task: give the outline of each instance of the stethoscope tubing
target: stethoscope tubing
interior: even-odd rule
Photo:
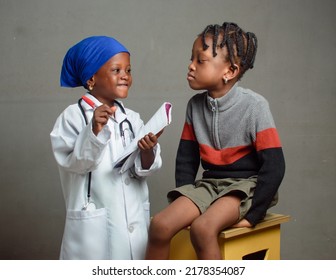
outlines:
[[[126,123],[128,124],[128,128],[132,134],[134,139],[135,136],[131,122],[126,118],[121,123],[120,121],[119,128],[120,134],[122,138],[123,145],[125,148],[126,144],[125,133],[126,127],[124,130],[123,128],[123,124]],[[81,103],[82,100],[92,107],[94,109],[95,109],[95,105],[94,105],[93,101],[88,98],[82,98],[86,96],[84,96],[78,100],[78,105],[83,116],[85,121],[85,124],[88,125],[88,120],[83,107]],[[87,210],[90,204],[92,204],[91,199],[91,182],[92,172],[88,172],[88,187],[87,196],[88,200],[86,204],[83,206],[82,210]],[[115,100],[115,102],[125,115],[126,115],[125,109],[124,108],[119,102]]]
[[[134,139],[135,136],[131,122],[126,117],[123,121],[119,123],[119,131],[121,136],[123,140],[123,144],[124,148],[126,146],[126,142],[125,133],[126,129],[123,128],[125,122],[126,123],[128,124],[128,128],[130,131]],[[95,106],[93,101],[87,97],[85,96],[84,96],[78,100],[78,104],[87,124],[88,122],[85,112],[81,104],[81,102],[82,100],[92,107],[94,110],[95,108]],[[126,115],[126,112],[123,106],[116,100],[113,102],[118,105],[118,106],[125,115]]]

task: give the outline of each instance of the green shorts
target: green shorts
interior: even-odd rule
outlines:
[[[169,203],[170,203],[180,196],[185,196],[192,200],[199,209],[201,213],[204,213],[211,204],[219,198],[228,195],[233,195],[238,197],[241,199],[240,208],[240,214],[239,221],[246,215],[252,204],[252,200],[257,181],[257,176],[253,176],[247,179],[243,178],[210,179],[204,179],[198,180],[193,184],[184,185],[174,189],[167,194]],[[277,194],[271,203],[270,207],[274,206],[278,200]]]

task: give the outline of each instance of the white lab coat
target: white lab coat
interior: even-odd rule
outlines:
[[[54,155],[59,166],[60,176],[67,214],[61,250],[60,259],[143,259],[147,242],[150,211],[148,188],[145,178],[161,167],[162,163],[159,143],[155,147],[155,160],[149,170],[142,170],[139,153],[134,162],[134,167],[122,173],[120,168],[113,168],[113,164],[124,148],[119,129],[119,123],[127,117],[131,123],[136,136],[143,124],[138,113],[126,108],[126,116],[119,107],[115,114],[115,121],[109,120],[97,137],[92,133],[92,124],[93,108],[83,101],[81,103],[90,124],[86,125],[78,104],[69,105],[58,118],[50,135]],[[82,211],[82,207],[87,203],[88,171],[92,171],[91,188],[91,197],[97,209]],[[102,105],[99,101],[89,94],[86,95],[95,102],[96,106]],[[130,140],[127,134],[125,139],[129,144]]]

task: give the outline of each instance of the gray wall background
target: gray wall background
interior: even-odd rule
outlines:
[[[176,151],[184,119],[186,103],[194,92],[187,87],[186,74],[194,38],[206,25],[228,21],[236,22],[247,31],[254,31],[260,40],[255,69],[248,71],[240,84],[262,94],[268,99],[282,140],[287,164],[287,172],[280,190],[280,203],[271,211],[291,215],[291,221],[282,226],[281,259],[336,259],[336,233],[334,202],[336,196],[335,175],[336,104],[335,61],[336,42],[335,35],[335,0],[291,0],[170,0],[125,0],[121,1],[105,0],[26,0],[0,0],[0,82],[1,86],[0,97],[0,259],[57,259],[62,235],[65,212],[57,167],[51,151],[49,134],[57,117],[66,106],[77,101],[84,91],[80,89],[62,89],[59,85],[59,73],[64,54],[71,45],[90,35],[107,35],[116,37],[128,47],[132,54],[134,84],[125,103],[128,107],[140,112],[145,122],[163,101],[170,101],[173,105],[173,122],[165,131],[160,140],[163,151],[163,169],[149,180],[153,214],[167,205],[165,197],[167,191],[174,186],[174,164]]]

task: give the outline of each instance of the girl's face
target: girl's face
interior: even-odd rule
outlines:
[[[130,61],[130,55],[127,53],[120,53],[115,55],[106,62],[94,75],[91,79],[94,84],[91,92],[101,103],[113,105],[114,100],[120,98],[120,99],[128,97],[128,91],[132,84],[131,68]]]
[[[188,68],[188,74],[187,79],[190,87],[195,90],[207,90],[212,97],[214,98],[222,96],[226,93],[225,88],[224,77],[230,68],[230,63],[225,61],[224,52],[226,52],[226,48],[220,49],[219,47],[217,50],[217,56],[213,57],[212,48],[212,38],[208,36],[206,39],[206,44],[209,46],[207,50],[203,50],[202,40],[200,36],[195,40],[192,51],[191,62]]]

